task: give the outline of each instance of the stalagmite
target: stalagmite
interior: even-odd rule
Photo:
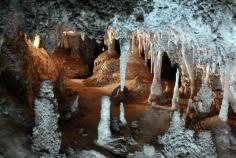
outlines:
[[[194,99],[194,104],[196,108],[199,111],[197,112],[204,113],[210,113],[211,109],[211,105],[213,101],[213,93],[211,89],[208,84],[210,69],[210,63],[208,63],[205,74],[205,78],[201,87],[198,93],[197,92],[197,96]]]
[[[229,93],[230,95],[229,86],[229,81],[230,75],[228,71],[229,71],[229,65],[227,65],[225,71],[224,83],[224,87],[223,98],[220,111],[219,116],[220,119],[225,122],[228,120],[228,116],[229,100]]]
[[[123,102],[121,102],[120,105],[120,112],[119,119],[122,125],[126,125],[127,123],[126,119],[125,118],[125,111]]]
[[[57,157],[59,154],[61,143],[61,134],[58,130],[58,119],[57,108],[58,104],[53,92],[53,89],[52,82],[48,80],[44,80],[46,81],[42,81],[38,97],[36,98],[34,102],[35,120],[35,127],[33,128],[32,141],[32,147],[33,151],[39,154],[39,157]]]
[[[175,84],[173,96],[172,101],[172,108],[170,109],[175,110],[179,107],[179,71],[177,68],[176,77]]]
[[[100,145],[104,145],[110,141],[111,139],[110,121],[110,98],[108,96],[104,96],[103,98],[102,96],[101,105],[101,117],[98,127],[98,136],[97,143]]]

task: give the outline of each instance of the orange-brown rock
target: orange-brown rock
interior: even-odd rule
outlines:
[[[120,74],[119,73],[120,70],[119,63],[120,65],[119,56],[116,52],[111,52],[107,51],[103,53],[95,60],[94,65],[93,75],[89,78],[84,81],[84,83],[88,86],[102,86],[106,85],[110,83],[115,83],[119,82],[120,78]]]
[[[1,83],[4,83],[9,91],[10,91],[26,105],[32,105],[34,97],[36,96],[38,92],[39,86],[42,80],[51,80],[54,84],[58,75],[58,71],[54,63],[50,57],[44,49],[39,48],[35,48],[31,41],[29,37],[23,33],[19,32],[16,37],[12,38],[8,37],[6,39],[6,43],[4,43],[4,48],[1,53],[2,58],[1,63],[2,61],[7,68],[2,72],[1,77]],[[13,59],[15,61],[9,61]]]

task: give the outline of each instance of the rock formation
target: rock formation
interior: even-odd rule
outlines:
[[[179,107],[179,70],[177,70],[175,83],[173,96],[172,101],[172,107],[170,107],[174,110],[178,109]]]
[[[35,100],[34,102],[35,120],[35,126],[33,129],[33,135],[32,140],[33,142],[32,147],[33,151],[37,153],[40,157],[55,157],[59,155],[59,152],[61,144],[61,135],[58,131],[58,119],[59,115],[57,113],[57,101],[54,96],[53,89],[51,81],[47,80],[41,83],[40,90],[38,96]]]
[[[121,102],[120,105],[120,112],[119,119],[122,125],[126,125],[127,123],[125,116],[125,110],[123,102]]]
[[[175,111],[173,114],[171,124],[170,122],[170,127],[166,133],[162,136],[159,137],[159,142],[164,145],[164,148],[162,152],[163,152],[166,157],[196,157],[217,157],[215,144],[214,143],[212,139],[212,134],[209,132],[202,132],[195,140],[194,136],[194,131],[185,128],[185,123],[183,119],[181,117],[179,112]]]
[[[100,121],[98,127],[98,137],[96,143],[98,143],[100,145],[104,145],[108,143],[110,140],[111,142],[111,138],[110,121],[110,98],[108,96],[104,96],[101,101],[101,116]]]

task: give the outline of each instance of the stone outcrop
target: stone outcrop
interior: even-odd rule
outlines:
[[[35,120],[35,126],[33,129],[33,135],[32,140],[33,142],[32,147],[33,151],[37,153],[40,157],[55,157],[59,155],[59,152],[61,144],[61,134],[58,130],[58,117],[57,111],[58,105],[57,101],[54,96],[53,87],[51,81],[47,80],[42,82],[38,96],[35,100],[34,102]]]
[[[28,105],[32,105],[33,99],[37,94],[38,89],[39,91],[39,86],[42,80],[51,79],[54,83],[56,80],[58,75],[58,71],[54,63],[49,56],[45,50],[41,48],[39,49],[35,48],[32,43],[28,36],[23,33],[19,32],[15,38],[7,37],[4,43],[4,47],[2,47],[0,55],[1,57],[0,62],[2,66],[2,70],[0,72],[1,79],[0,82],[10,89],[9,90],[25,104]],[[21,96],[18,95],[21,94]]]

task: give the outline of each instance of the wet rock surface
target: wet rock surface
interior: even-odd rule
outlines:
[[[140,121],[136,120],[131,123],[131,127],[130,128],[132,133],[134,137],[137,137],[141,130],[140,127],[139,122]]]
[[[119,86],[113,90],[111,94],[111,100],[114,105],[119,106],[121,102],[126,103],[131,96],[129,95],[129,91],[127,87],[124,87],[124,91],[122,92],[121,93],[120,86]]]

